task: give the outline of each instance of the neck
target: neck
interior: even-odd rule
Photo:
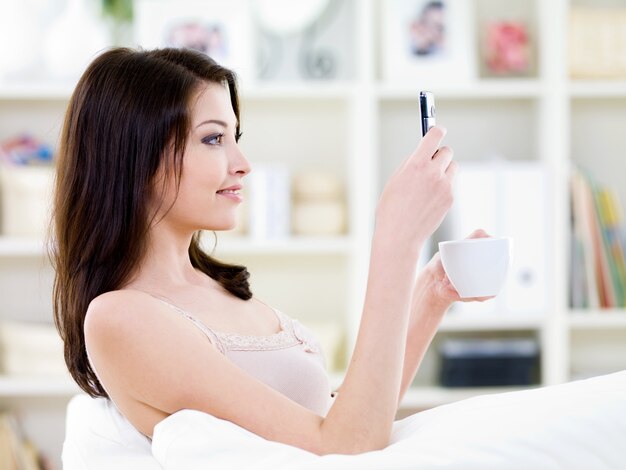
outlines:
[[[138,269],[129,286],[143,290],[182,287],[199,284],[204,276],[196,271],[191,262],[188,251],[194,232],[177,232],[160,223],[150,228],[148,239],[148,245],[146,253],[140,264]]]

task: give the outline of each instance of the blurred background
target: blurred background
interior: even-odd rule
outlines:
[[[376,202],[387,179],[420,140],[419,90],[431,90],[437,98],[437,122],[449,129],[444,143],[453,147],[460,169],[455,185],[455,205],[422,252],[421,265],[437,251],[437,241],[463,238],[476,228],[514,239],[514,258],[506,286],[498,298],[480,305],[456,304],[447,314],[398,416],[475,395],[558,383],[626,368],[626,233],[624,225],[626,126],[626,0],[299,0],[5,0],[0,5],[0,469],[59,468],[68,399],[80,392],[66,373],[60,340],[52,324],[51,291],[53,275],[43,247],[58,138],[67,102],[82,71],[101,50],[117,45],[148,48],[167,46],[197,48],[237,71],[241,85],[243,149],[252,164],[238,228],[230,233],[204,233],[205,248],[219,258],[245,264],[250,270],[253,291],[257,296],[311,327],[322,342],[333,384],[339,386],[355,338],[362,306]]]

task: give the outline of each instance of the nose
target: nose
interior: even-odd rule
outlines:
[[[251,170],[250,164],[248,160],[240,149],[238,145],[234,146],[233,154],[231,155],[230,172],[232,174],[238,174],[243,177],[248,174]]]

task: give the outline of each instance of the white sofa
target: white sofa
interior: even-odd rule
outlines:
[[[383,450],[353,456],[337,455],[318,456],[293,447],[265,440],[231,423],[197,411],[183,410],[168,417],[156,426],[152,442],[135,430],[110,402],[82,395],[72,398],[67,411],[67,432],[63,452],[64,470],[127,469],[204,470],[238,469],[284,470],[331,469],[371,470],[448,469],[626,469],[626,371],[573,382],[523,391],[480,396],[424,411],[395,423],[391,444]]]

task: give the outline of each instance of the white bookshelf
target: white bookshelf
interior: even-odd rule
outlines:
[[[545,309],[540,315],[458,315],[452,312],[443,320],[436,342],[448,336],[521,335],[538,337],[541,347],[541,386],[607,370],[594,365],[606,362],[611,369],[626,368],[626,357],[600,347],[626,343],[626,311],[571,311],[568,305],[569,226],[568,171],[570,162],[595,157],[601,171],[625,174],[623,159],[601,154],[587,158],[578,147],[611,146],[618,153],[626,151],[622,133],[611,134],[609,141],[592,133],[582,137],[575,132],[590,104],[597,113],[598,126],[616,126],[616,111],[626,113],[626,83],[607,81],[572,81],[567,78],[566,41],[569,0],[508,0],[517,6],[529,4],[538,41],[538,73],[525,79],[482,79],[445,86],[429,80],[394,83],[383,82],[379,70],[380,0],[348,0],[353,8],[352,41],[356,45],[354,78],[338,82],[262,84],[242,87],[243,149],[253,165],[266,161],[281,162],[296,171],[318,165],[337,174],[345,184],[349,226],[346,234],[336,237],[292,237],[282,240],[262,241],[243,236],[219,236],[215,255],[245,263],[251,270],[254,293],[299,320],[332,322],[344,330],[350,346],[355,340],[366,282],[371,232],[377,199],[387,176],[416,145],[418,113],[416,101],[418,89],[431,89],[437,95],[438,121],[449,129],[447,138],[460,164],[486,154],[485,142],[476,142],[463,135],[480,125],[489,128],[497,144],[516,159],[544,162],[551,172],[551,199],[547,202],[553,214],[548,264],[551,290]],[[36,290],[32,283],[33,275],[39,279],[45,253],[42,240],[0,236],[0,318],[25,316],[51,321],[49,293],[51,276],[43,276],[45,286]],[[0,139],[27,128],[55,145],[67,102],[73,86],[46,83],[10,85],[0,83]],[[61,416],[67,401],[79,389],[68,380],[35,377],[15,378],[0,375],[0,408],[20,408],[27,431],[45,451],[54,447],[45,436],[62,434],[64,423],[59,419],[45,421],[45,430],[36,423],[46,405],[29,408],[29,400],[38,399]],[[512,390],[508,388],[447,389],[437,386],[435,375],[436,359],[432,350],[401,405],[405,409],[422,409],[477,395]],[[341,371],[332,373],[333,384],[341,384]],[[203,241],[208,251],[214,247],[211,235]],[[499,0],[472,0],[484,6]],[[61,452],[57,445],[53,451],[57,463]],[[468,109],[476,122],[468,122]],[[585,360],[588,350],[598,351]]]

